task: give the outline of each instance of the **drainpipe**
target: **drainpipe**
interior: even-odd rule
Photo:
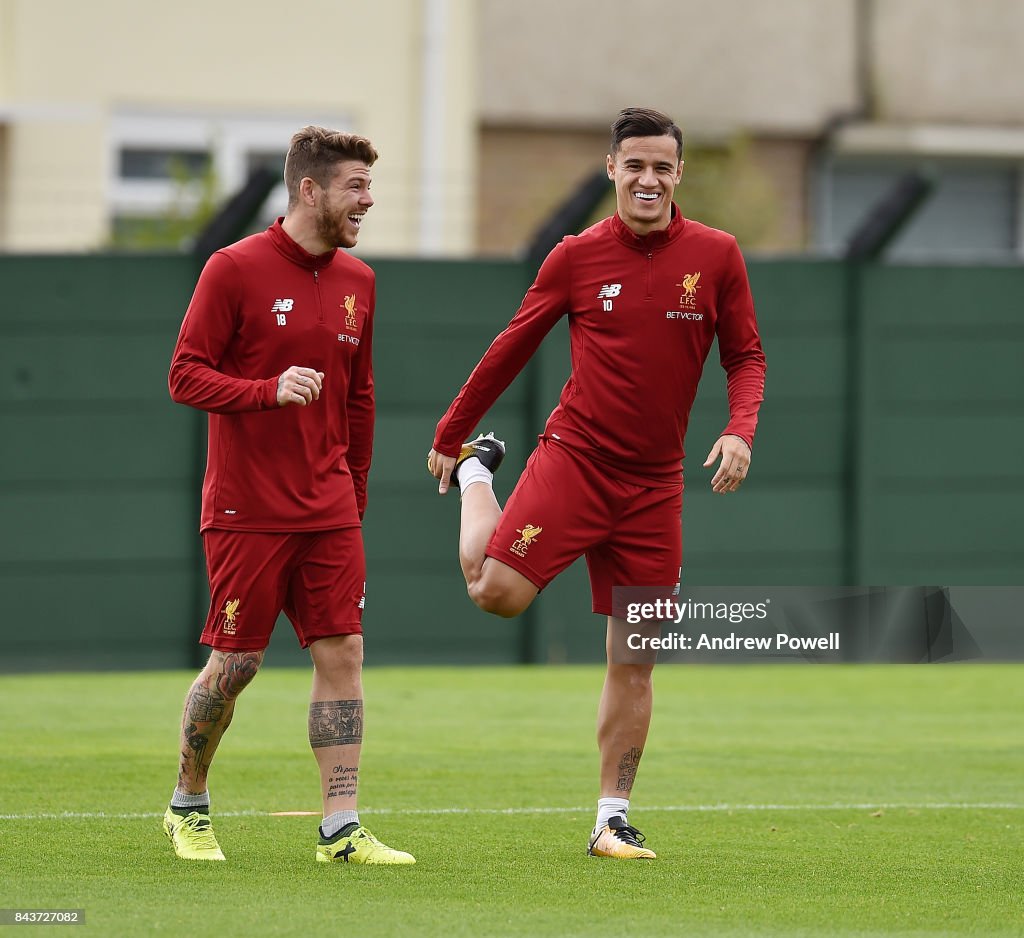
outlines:
[[[445,186],[444,181],[445,129],[445,42],[448,30],[449,0],[422,0],[421,118],[420,173],[420,212],[418,245],[420,254],[431,255],[441,254],[444,246],[444,232]]]

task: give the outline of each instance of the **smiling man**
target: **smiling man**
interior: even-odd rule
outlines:
[[[239,695],[260,668],[276,619],[283,608],[314,665],[307,735],[320,771],[324,816],[315,860],[373,864],[412,864],[412,855],[384,846],[359,823],[356,802],[363,724],[362,666],[365,563],[361,533],[374,426],[374,396],[371,355],[375,291],[373,270],[338,249],[355,247],[364,216],[373,204],[370,172],[378,153],[366,138],[308,126],[292,137],[284,171],[289,200],[287,214],[268,229],[215,253],[204,267],[182,325],[168,376],[173,400],[209,412],[208,462],[203,489],[201,523],[212,600],[201,642],[214,650],[186,697],[181,734],[178,781],[163,824],[178,857],[196,860],[225,860],[211,825],[207,774]]]
[[[730,418],[703,465],[719,463],[709,483],[719,495],[738,491],[748,471],[758,410],[763,396],[765,365],[743,258],[732,236],[683,217],[672,200],[683,171],[681,129],[667,116],[648,108],[622,110],[613,125],[607,172],[616,192],[616,214],[553,248],[509,325],[494,341],[438,425],[427,463],[444,495],[452,482],[461,489],[460,562],[470,596],[481,609],[505,617],[519,615],[555,576],[583,554],[589,567],[593,611],[607,618],[607,671],[599,708],[600,796],[588,853],[622,859],[654,859],[639,830],[628,822],[629,798],[646,741],[652,708],[652,664],[615,661],[613,637],[630,631],[613,603],[613,587],[666,587],[677,582],[681,565],[682,460],[684,435],[703,366],[715,337],[727,376]],[[493,495],[492,476],[504,456],[504,444],[490,434],[462,444],[563,314],[569,319],[572,372],[504,512]]]

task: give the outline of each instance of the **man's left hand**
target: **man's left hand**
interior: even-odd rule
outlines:
[[[732,435],[724,435],[717,440],[704,463],[705,468],[710,467],[720,455],[721,462],[711,482],[714,493],[723,494],[738,491],[741,484],[747,475],[751,458],[751,449],[742,438]]]

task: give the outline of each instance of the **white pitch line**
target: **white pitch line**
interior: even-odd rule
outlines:
[[[1005,802],[933,802],[792,804],[731,804],[638,806],[639,813],[660,812],[720,812],[817,811],[880,810],[1024,810],[1024,804]],[[413,809],[393,808],[362,809],[366,815],[506,815],[561,814],[592,812],[593,806],[576,806],[572,807],[440,808]],[[73,819],[150,819],[163,817],[163,812],[123,813],[89,812],[0,814],[0,820]],[[238,811],[215,811],[216,818],[235,817],[271,816],[280,813],[251,809]]]
[[[120,813],[94,812],[68,812],[54,813],[47,812],[16,814],[0,814],[0,820],[69,819],[150,819],[164,816],[164,812]],[[243,811],[223,812],[215,812],[217,817],[264,816],[268,813],[252,809]]]

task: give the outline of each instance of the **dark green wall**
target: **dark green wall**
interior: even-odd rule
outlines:
[[[712,497],[702,461],[726,420],[725,381],[713,349],[689,429],[685,500],[685,579],[694,584],[1019,584],[1024,563],[1024,315],[1024,269],[868,267],[854,285],[862,331],[848,327],[850,277],[837,262],[751,262],[750,272],[769,363],[768,382],[750,480],[739,497]],[[4,536],[0,543],[0,669],[90,667],[178,667],[195,663],[205,590],[197,526],[204,416],[170,402],[165,386],[169,355],[197,273],[189,257],[0,257],[0,381],[0,517]],[[582,560],[558,579],[520,620],[504,621],[479,613],[466,598],[456,558],[458,494],[440,499],[423,466],[435,423],[492,337],[512,315],[531,277],[517,262],[378,261],[378,314],[375,347],[379,416],[365,535],[368,559],[367,660],[373,662],[595,660],[602,651],[603,623],[589,612],[589,592]],[[510,442],[510,455],[496,482],[500,498],[512,487],[569,370],[563,324],[483,423]],[[305,661],[284,621],[271,647],[274,664]]]
[[[195,617],[196,590],[194,533],[198,517],[196,463],[199,455],[195,416],[170,402],[166,386],[167,364],[195,278],[188,259],[174,257],[8,257],[0,259],[3,306],[0,315],[0,519],[0,591],[2,595],[2,667],[178,666],[192,661],[184,630]]]
[[[861,424],[863,483],[859,504],[863,528],[860,564],[865,582],[880,584],[931,582],[966,584],[1024,584],[1024,269],[900,268],[877,267],[866,271],[862,306],[866,345],[864,415]]]

